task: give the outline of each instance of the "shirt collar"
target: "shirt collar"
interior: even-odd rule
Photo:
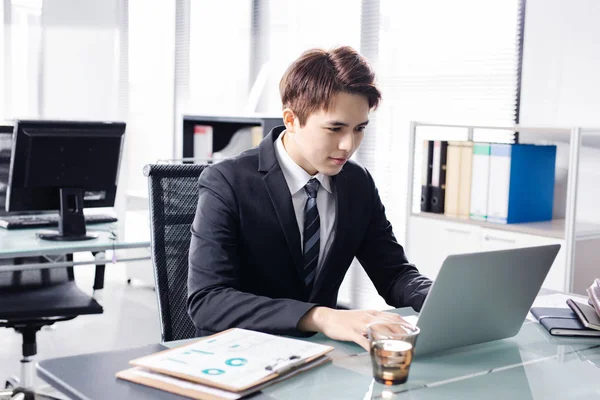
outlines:
[[[311,178],[316,178],[327,192],[332,193],[331,182],[331,177],[320,173],[313,176],[309,174],[292,159],[284,147],[282,139],[286,132],[284,130],[275,141],[275,151],[281,168],[292,196],[302,189]]]

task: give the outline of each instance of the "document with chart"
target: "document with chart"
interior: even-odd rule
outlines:
[[[141,368],[145,371],[136,370],[136,374],[149,376],[156,373],[230,392],[242,392],[298,370],[304,370],[328,361],[327,353],[331,351],[332,347],[301,340],[288,338],[236,328],[175,348],[133,360],[129,363]],[[118,376],[124,379],[128,377]]]

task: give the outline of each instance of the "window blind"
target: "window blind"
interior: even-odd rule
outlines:
[[[119,120],[126,121],[128,117],[129,107],[129,0],[119,0],[118,7],[118,26],[119,42],[118,49],[119,55],[118,66],[119,70],[118,81],[118,113],[117,117]]]
[[[362,0],[361,50],[375,66],[383,96],[383,100],[358,154],[358,160],[369,169],[376,182],[389,219],[400,244],[405,242],[409,136],[410,120],[436,123],[511,126],[518,121],[518,101],[521,54],[523,8],[518,0],[500,0],[483,2],[475,0],[424,0],[417,2],[402,2],[391,0]],[[360,268],[355,272],[353,306],[361,308],[381,308],[381,302],[367,276]],[[449,129],[420,128],[420,138],[466,139],[468,132]],[[480,131],[475,133],[474,140],[514,142],[513,132],[498,132]],[[420,146],[416,146],[415,164],[420,165]],[[414,204],[419,204],[419,192],[415,192]]]
[[[172,157],[175,159],[182,157],[183,138],[181,133],[183,130],[183,115],[188,105],[189,98],[190,68],[190,59],[191,5],[190,0],[176,0],[175,11],[175,44],[174,77],[173,138],[173,152]]]
[[[361,158],[374,175],[388,210],[388,215],[400,240],[404,237],[409,126],[411,120],[443,123],[512,126],[516,121],[520,47],[520,9],[518,0],[482,2],[475,0],[400,2],[389,0],[379,0],[380,14],[363,20],[363,36],[379,42],[377,59],[375,64],[384,98],[377,116],[377,131],[373,133],[373,145],[362,149]],[[512,134],[504,132],[497,136],[483,131],[475,140],[513,141]]]

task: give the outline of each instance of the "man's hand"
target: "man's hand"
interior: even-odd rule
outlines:
[[[312,332],[320,332],[332,339],[344,341],[352,341],[358,344],[369,352],[369,342],[367,336],[367,326],[372,323],[377,322],[403,323],[410,326],[411,325],[398,315],[385,312],[370,310],[366,311],[362,310],[337,310],[325,307],[315,307],[305,314],[298,324],[298,328],[303,331]]]

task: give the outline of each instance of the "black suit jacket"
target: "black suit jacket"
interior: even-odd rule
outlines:
[[[290,192],[276,156],[274,142],[283,130],[282,126],[273,129],[257,148],[247,151],[235,158],[220,162],[204,170],[199,180],[199,201],[193,226],[189,257],[188,312],[200,336],[236,327],[278,334],[298,335],[297,324],[304,314],[316,305],[335,307],[340,286],[353,258],[357,257],[378,291],[388,304],[398,307],[410,306],[419,311],[432,282],[423,276],[407,261],[403,248],[396,241],[373,180],[367,170],[349,160],[339,174],[332,177],[336,203],[335,237],[310,294],[303,282],[302,273],[303,263],[300,235]]]

